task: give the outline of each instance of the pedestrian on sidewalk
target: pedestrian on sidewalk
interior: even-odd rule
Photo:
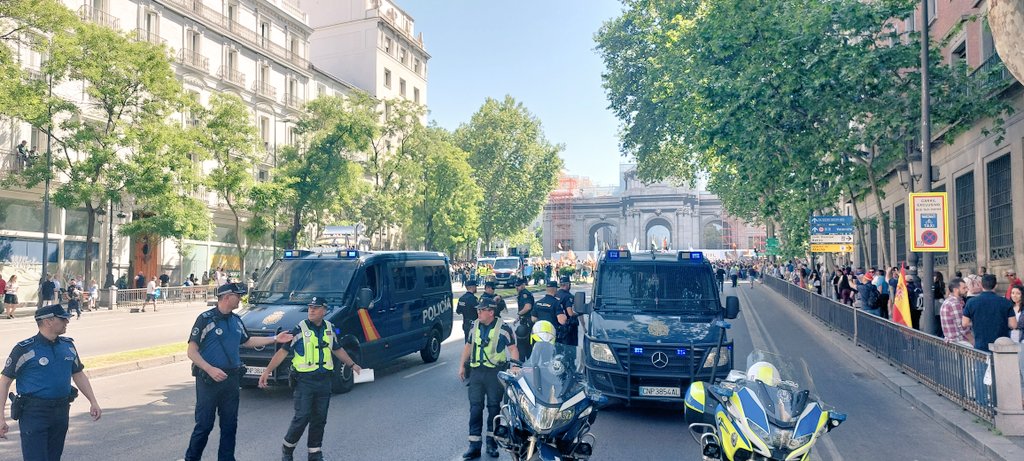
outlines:
[[[56,300],[57,286],[53,279],[52,275],[48,273],[40,286],[40,294],[43,304],[53,304]]]
[[[2,297],[0,297],[0,307],[4,308],[4,313],[5,317],[9,319],[13,318],[13,316],[6,304],[6,286],[7,282],[3,278],[2,272],[0,275],[0,294],[2,294]]]
[[[82,310],[81,305],[81,291],[75,279],[73,279],[68,285],[67,291],[68,303],[68,308],[69,314],[72,310],[76,312],[76,319],[80,319]]]
[[[328,307],[322,297],[314,297],[308,305],[307,319],[301,322],[289,332],[294,338],[291,342],[283,344],[274,355],[259,379],[258,384],[259,388],[267,388],[269,375],[283,362],[289,352],[295,351],[291,363],[291,373],[295,381],[294,394],[295,414],[285,435],[282,450],[282,461],[292,461],[296,445],[308,426],[307,444],[309,461],[323,461],[322,443],[332,392],[332,378],[335,373],[332,355],[358,375],[362,370],[342,347],[330,322],[324,319]]]
[[[151,278],[146,287],[146,293],[144,302],[141,309],[142,313],[146,311],[146,305],[152,302],[154,312],[157,311],[156,299],[157,293],[157,289],[156,278]]]
[[[90,414],[95,422],[103,415],[88,378],[83,372],[84,368],[72,338],[60,336],[66,332],[70,316],[58,303],[39,308],[34,314],[39,334],[20,342],[14,347],[0,375],[0,438],[5,438],[9,429],[4,412],[12,382],[16,383],[17,403],[12,401],[12,418],[16,407],[20,413],[19,422],[22,455],[24,461],[59,461],[63,453],[66,435],[69,425],[69,411],[71,402],[77,397],[79,390],[90,401]],[[72,380],[78,389],[71,386]]]
[[[965,328],[972,328],[975,349],[989,353],[988,345],[1000,337],[1010,337],[1010,331],[1017,328],[1016,318],[1011,301],[999,296],[994,292],[997,282],[996,276],[992,274],[985,274],[982,278],[983,292],[967,301],[964,310],[962,323]],[[980,405],[988,405],[988,392],[984,391],[986,368],[977,366],[975,378],[976,400]]]
[[[19,305],[19,301],[17,293],[18,287],[17,276],[16,274],[12,274],[6,283],[4,293],[4,299],[5,313],[9,319],[13,319],[15,311]]]
[[[189,336],[187,354],[193,364],[192,373],[196,378],[195,426],[184,459],[188,461],[197,461],[201,459],[216,418],[220,417],[220,440],[218,454],[218,461],[234,461],[237,427],[240,378],[244,371],[238,347],[254,348],[289,342],[294,338],[291,333],[283,332],[273,337],[250,337],[239,316],[233,312],[239,306],[241,295],[247,293],[248,289],[244,284],[231,283],[217,288],[218,306],[199,314]]]
[[[1024,285],[1024,283],[1016,275],[1015,270],[1012,269],[1005,271],[1004,276],[1008,280],[1009,284],[1005,297],[1008,299],[1011,299],[1011,291],[1014,286],[1020,285]]]
[[[947,285],[948,294],[943,301],[939,311],[941,329],[944,339],[948,342],[952,342],[969,347],[973,347],[973,334],[968,328],[964,327],[962,322],[964,304],[963,297],[966,290],[966,286],[961,278],[952,278]]]

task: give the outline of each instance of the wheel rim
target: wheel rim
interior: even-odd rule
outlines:
[[[438,357],[440,353],[440,345],[439,334],[435,332],[432,336],[431,345],[431,352],[433,357]]]

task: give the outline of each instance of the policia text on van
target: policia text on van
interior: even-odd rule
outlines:
[[[739,311],[739,300],[734,296],[727,297],[725,309],[720,302],[718,286],[711,266],[700,252],[632,252],[624,250],[609,250],[603,254],[598,264],[593,303],[575,307],[576,313],[590,313],[583,345],[586,357],[586,371],[589,382],[608,397],[628,403],[633,400],[682,401],[684,391],[692,380],[708,380],[717,361],[717,373],[723,376],[732,368],[732,342],[724,338],[721,356],[715,351],[724,329],[713,326],[717,320],[735,318]]]
[[[277,331],[290,329],[307,317],[308,304],[314,296],[323,299],[328,309],[324,318],[333,325],[338,341],[356,363],[373,368],[418,350],[425,362],[435,362],[440,355],[441,343],[451,334],[453,317],[448,258],[443,253],[425,252],[361,252],[353,250],[325,251],[286,250],[283,258],[274,263],[250,294],[248,307],[240,313],[246,328],[252,335],[273,335]],[[247,368],[242,380],[243,387],[255,387],[275,351],[270,348],[264,350],[242,350],[242,360]],[[337,393],[349,391],[353,384],[353,374],[350,367],[335,362],[332,389]],[[287,384],[290,365],[286,362],[270,372],[268,384]]]

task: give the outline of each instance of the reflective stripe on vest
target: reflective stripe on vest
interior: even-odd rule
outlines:
[[[497,352],[500,335],[502,329],[501,325],[496,322],[492,325],[488,334],[488,344],[484,348],[480,334],[480,324],[478,320],[474,326],[473,333],[473,352],[470,365],[472,367],[478,367],[482,365],[492,369],[502,365],[506,362],[506,355],[505,350]]]
[[[309,327],[307,321],[302,321],[299,325],[301,338],[303,342],[303,354],[301,355],[296,351],[292,360],[292,365],[293,369],[299,372],[312,372],[317,370],[322,367],[327,370],[333,370],[333,361],[331,357],[334,334],[333,333],[333,327],[330,322],[324,320],[325,326],[322,339],[314,342],[314,333]],[[321,342],[327,346],[323,348],[318,346]]]

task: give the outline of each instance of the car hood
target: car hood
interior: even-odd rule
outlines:
[[[248,306],[239,312],[245,327],[248,331],[269,330],[276,330],[280,328],[284,330],[289,330],[297,326],[299,322],[308,318],[306,306],[291,304],[257,304]],[[331,311],[326,316],[330,317]]]
[[[590,314],[590,334],[595,340],[613,342],[673,343],[696,344],[717,342],[721,329],[712,325],[716,318],[709,316],[685,316],[679,315],[597,311]]]

